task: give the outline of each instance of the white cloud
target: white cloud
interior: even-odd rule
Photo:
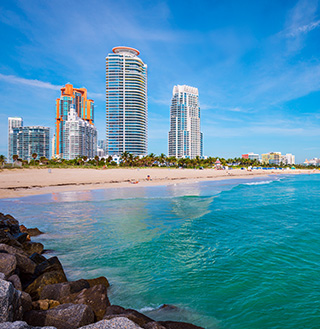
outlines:
[[[62,86],[54,85],[48,82],[44,82],[39,80],[33,79],[28,79],[22,78],[12,75],[5,75],[0,73],[0,80],[2,80],[9,83],[17,84],[21,84],[30,86],[35,87],[48,89],[53,90],[58,90],[63,87]]]
[[[296,27],[292,29],[288,32],[286,34],[287,37],[296,37],[301,34],[305,34],[319,27],[320,27],[320,20],[318,20],[305,25]]]

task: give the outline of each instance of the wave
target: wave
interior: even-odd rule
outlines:
[[[253,182],[245,183],[242,185],[262,185],[269,184],[275,181],[276,180],[267,180],[269,181],[265,181]]]

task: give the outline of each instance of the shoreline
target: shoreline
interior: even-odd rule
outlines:
[[[192,183],[200,181],[214,181],[230,179],[250,179],[260,177],[266,177],[271,175],[304,174],[309,174],[320,173],[319,171],[307,170],[258,170],[250,171],[238,169],[226,170],[204,169],[202,170],[196,169],[156,168],[128,168],[106,169],[70,168],[56,168],[48,170],[47,168],[17,169],[5,169],[0,172],[0,199],[15,198],[37,195],[66,192],[128,187],[142,187],[168,185],[186,183]],[[149,174],[151,180],[146,180]]]

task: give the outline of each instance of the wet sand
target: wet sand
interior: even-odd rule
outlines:
[[[236,169],[227,171],[223,170],[207,169],[201,170],[197,169],[145,168],[90,169],[84,168],[70,168],[64,169],[58,168],[49,170],[46,168],[36,168],[32,169],[5,169],[0,171],[0,198],[11,198],[70,191],[80,191],[96,189],[160,185],[166,185],[186,182],[190,183],[198,181],[246,178],[252,178],[271,175],[292,174],[307,174],[314,172],[311,170],[257,170],[251,171]],[[146,179],[149,174],[150,180]]]

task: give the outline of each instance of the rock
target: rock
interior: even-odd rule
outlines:
[[[15,234],[20,232],[19,226],[19,222],[13,217],[10,215],[4,215],[0,213],[0,229],[8,229],[11,234]]]
[[[67,303],[82,304],[89,305],[93,309],[95,316],[98,321],[102,319],[105,314],[107,308],[110,304],[107,294],[107,288],[102,285],[97,285],[88,289],[84,289],[78,293],[72,294],[68,296],[61,299],[61,303]]]
[[[119,317],[108,320],[102,320],[93,324],[88,325],[80,328],[78,329],[140,329],[142,328],[132,321],[124,317]]]
[[[105,286],[107,289],[110,285],[107,279],[108,278],[106,278],[102,276],[97,278],[91,279],[89,279],[85,280],[89,283],[90,287],[92,287],[96,285],[101,284]]]
[[[13,235],[13,236],[18,242],[22,244],[26,241],[27,241],[28,235],[27,233],[21,233],[19,232]]]
[[[26,252],[22,249],[21,248],[13,247],[9,245],[2,243],[0,245],[0,250],[3,250],[8,252],[8,253],[16,255],[17,254],[21,254],[25,256],[28,256]]]
[[[30,228],[26,230],[26,234],[27,232],[29,236],[32,237],[37,236],[45,233],[41,231],[37,228]]]
[[[53,326],[59,329],[73,329],[90,324],[94,321],[94,314],[90,306],[78,304],[63,304],[51,309],[44,311],[39,311],[33,310],[25,313],[24,319],[29,325],[38,326]]]
[[[22,249],[20,249],[4,244],[0,244],[0,250],[4,250],[11,254],[15,256],[17,261],[17,266],[22,273],[32,274],[35,273],[36,265],[27,255]]]
[[[105,315],[106,316],[108,315],[121,314],[125,312],[125,308],[122,307],[117,305],[112,305],[108,307],[107,307]]]
[[[15,275],[10,276],[7,281],[11,282],[13,285],[15,289],[22,291],[22,286],[21,281],[18,275],[14,274]]]
[[[65,275],[64,272],[58,271],[53,271],[51,272],[46,272],[41,275],[34,280],[31,284],[26,287],[25,291],[30,294],[31,298],[34,300],[39,299],[43,288],[47,285],[52,284],[66,282],[67,280]]]
[[[32,300],[30,295],[24,291],[22,291],[21,294],[21,302],[23,310],[23,313],[31,310],[32,308]]]
[[[63,268],[58,258],[56,257],[52,257],[48,259],[47,259],[38,265],[37,265],[35,273],[37,274],[35,275],[40,275],[46,272],[55,271],[59,271],[64,273],[64,272]]]
[[[22,244],[23,248],[30,257],[33,253],[36,253],[41,254],[44,248],[43,244],[35,242],[32,242],[28,241],[30,242],[25,242]]]
[[[21,249],[17,248],[4,244],[0,244],[0,251],[5,251],[15,256],[17,261],[17,266],[22,273],[32,274],[34,273],[36,268],[36,264],[30,259],[28,257],[26,253]]]
[[[193,324],[183,322],[167,321],[160,321],[157,323],[163,326],[167,329],[205,329],[205,328],[193,325]]]
[[[22,318],[22,308],[21,301],[20,296],[21,298],[21,292],[17,290],[13,287],[12,283],[0,279],[0,323],[3,322],[21,320]]]
[[[57,329],[54,327],[35,327],[29,326],[26,322],[22,321],[17,321],[13,322],[5,322],[0,324],[0,329]]]
[[[169,304],[164,304],[160,305],[157,309],[158,310],[171,311],[180,309],[177,306]]]
[[[17,265],[16,257],[13,255],[6,253],[0,253],[0,272],[5,273],[3,274],[7,277],[14,273],[15,270]]]
[[[32,302],[32,308],[35,310],[47,310],[55,307],[60,305],[60,302],[56,300],[52,300],[46,299],[43,300],[42,299]]]
[[[22,248],[22,244],[15,240],[11,233],[8,231],[3,230],[5,229],[0,229],[0,243],[1,243],[19,248]]]
[[[43,262],[47,261],[46,257],[43,256],[37,253],[33,253],[29,258],[35,263],[38,265],[42,263]]]
[[[0,272],[0,278],[1,280],[5,280],[6,277],[4,273]]]
[[[70,295],[74,293],[77,293],[86,288],[90,287],[87,281],[82,279],[77,281],[54,284],[53,284],[45,286],[41,293],[40,298],[43,299],[52,299],[60,301],[61,299]]]
[[[114,305],[109,307],[108,307],[106,311],[106,315],[103,318],[109,320],[118,317],[124,317],[134,322],[140,326],[142,326],[148,323],[149,322],[153,322],[154,320],[139,312],[135,310],[131,309],[125,309],[119,306]]]
[[[142,328],[147,329],[166,329],[166,328],[157,322],[153,321],[155,322],[149,322],[146,324],[142,326]]]

